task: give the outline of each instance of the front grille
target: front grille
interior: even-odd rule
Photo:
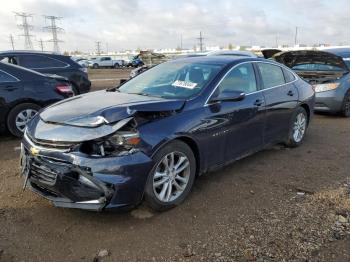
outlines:
[[[40,182],[51,186],[55,184],[57,177],[58,173],[54,170],[49,167],[43,162],[36,159],[33,159],[31,163],[30,170],[30,177],[35,179]]]
[[[76,145],[78,145],[76,143],[64,142],[59,142],[42,140],[36,139],[26,133],[25,132],[24,138],[31,144],[36,147],[41,148],[47,150],[57,151],[66,152],[68,151]]]

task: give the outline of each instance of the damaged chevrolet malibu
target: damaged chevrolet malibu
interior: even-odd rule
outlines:
[[[48,107],[36,115],[27,126],[22,143],[21,168],[25,186],[51,201],[57,207],[78,208],[92,210],[123,209],[135,207],[144,200],[153,210],[162,211],[180,204],[190,193],[197,176],[221,167],[273,144],[282,143],[290,147],[296,147],[302,143],[313,112],[315,97],[313,88],[286,67],[276,62],[258,58],[222,57],[211,56],[173,60],[156,66],[115,88],[89,93],[64,100]]]

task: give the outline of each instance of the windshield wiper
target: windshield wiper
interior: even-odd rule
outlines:
[[[153,95],[146,93],[138,93],[134,92],[136,93],[129,93],[127,94],[132,94],[144,96],[153,97],[157,97],[161,98],[162,96]]]
[[[119,92],[121,91],[117,88],[119,87],[109,87],[111,88],[107,88],[106,91],[109,92]]]

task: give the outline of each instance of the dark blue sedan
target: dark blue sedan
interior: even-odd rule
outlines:
[[[290,147],[296,147],[302,143],[313,112],[315,93],[311,86],[297,76],[293,71],[278,63],[259,58],[221,57],[210,56],[175,60],[156,66],[115,88],[74,97],[55,104],[45,109],[28,124],[22,144],[21,165],[26,187],[30,187],[33,191],[52,201],[55,206],[96,210],[134,207],[144,199],[154,210],[166,210],[179,204],[189,195],[196,177],[204,173],[221,167],[273,144],[284,143]]]

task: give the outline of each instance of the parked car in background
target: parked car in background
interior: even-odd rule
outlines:
[[[126,66],[131,67],[140,67],[144,65],[144,63],[141,58],[140,55],[135,55],[137,56],[133,56],[130,60],[126,65]]]
[[[110,57],[106,56],[102,57],[97,57],[93,59],[88,61],[88,66],[95,69],[102,68],[118,68],[124,65],[124,64],[123,60],[115,60]]]
[[[79,58],[75,59],[76,62],[83,67],[86,68],[89,66],[89,60],[85,58]]]
[[[41,108],[73,95],[72,87],[70,82],[64,78],[59,76],[47,76],[32,70],[26,69],[22,67],[0,62],[0,129],[3,131],[7,129],[14,135],[19,137],[22,136],[26,125],[31,119]]]
[[[315,111],[324,112],[337,113],[346,117],[350,117],[350,76],[349,72],[350,60],[350,49],[334,49],[322,51],[313,51],[309,50],[281,52],[273,54],[272,58],[276,61],[284,64],[295,71],[296,73],[306,81],[314,86],[316,93],[316,100]]]
[[[67,78],[71,82],[74,94],[81,94],[89,92],[91,87],[91,83],[88,78],[87,69],[81,66],[68,56],[52,53],[47,52],[27,51],[7,51],[3,52],[0,52],[0,61],[10,63],[17,65],[45,74],[53,74],[61,76]]]
[[[71,98],[51,106],[41,112],[29,123],[23,141],[22,162],[22,172],[28,187],[39,194],[52,201],[55,206],[96,210],[133,207],[137,205],[144,199],[155,210],[165,210],[180,204],[190,193],[196,176],[225,165],[276,143],[283,143],[294,148],[302,143],[309,123],[313,115],[314,99],[314,89],[285,66],[265,59],[224,56],[208,56],[203,57],[174,60],[160,64],[127,81],[119,87],[83,95],[79,99]]]

